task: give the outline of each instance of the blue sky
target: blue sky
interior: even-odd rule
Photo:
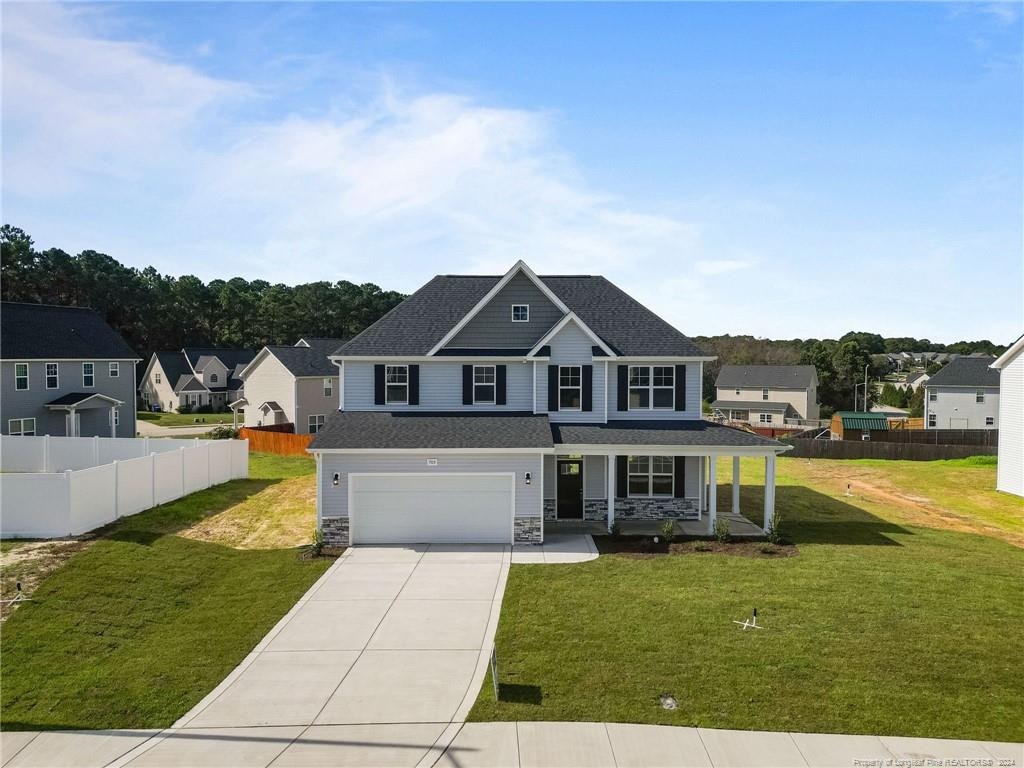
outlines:
[[[410,292],[436,272],[503,272],[520,257],[540,273],[603,273],[688,333],[745,333],[774,337],[823,337],[854,329],[948,341],[985,337],[1006,343],[1024,330],[1021,4],[398,4],[141,4],[3,5],[3,220],[29,230],[40,247],[96,248],[130,264],[207,278],[240,276],[286,282],[347,279]]]

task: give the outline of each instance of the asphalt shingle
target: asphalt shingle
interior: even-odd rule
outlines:
[[[716,387],[726,388],[735,387],[758,387],[804,389],[811,386],[816,376],[816,368],[811,365],[722,365],[716,381]]]
[[[324,426],[311,443],[310,449],[405,449],[428,448],[444,449],[515,448],[551,448],[553,444],[547,416],[528,413],[472,414],[439,412],[425,413],[349,412],[336,411],[328,417]]]
[[[931,376],[925,384],[926,387],[940,386],[989,387],[1000,387],[1000,381],[999,371],[990,367],[996,358],[987,357],[957,357]]]
[[[585,445],[604,445],[738,447],[779,448],[784,446],[780,442],[748,431],[700,420],[666,420],[662,421],[613,421],[606,424],[581,424],[555,423],[550,426],[556,444]]]
[[[111,328],[97,312],[88,308],[9,302],[3,302],[0,306],[0,357],[7,360],[76,359],[137,360],[139,356],[118,333]]]

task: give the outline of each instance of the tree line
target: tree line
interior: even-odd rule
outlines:
[[[0,226],[0,296],[3,300],[92,307],[144,357],[152,352],[194,346],[258,348],[268,344],[291,344],[303,336],[349,338],[379,319],[405,297],[399,292],[382,290],[378,285],[320,281],[292,286],[239,278],[206,282],[190,274],[177,277],[162,274],[152,267],[141,269],[126,266],[107,254],[87,249],[73,256],[58,248],[37,251],[30,236],[13,225]]]

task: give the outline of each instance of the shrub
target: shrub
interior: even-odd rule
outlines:
[[[610,535],[614,537],[621,537],[621,526],[618,521],[614,521],[610,528]]]
[[[726,518],[716,518],[714,529],[714,537],[720,542],[724,543],[730,541],[730,529],[729,520]]]
[[[194,412],[202,414],[209,414],[214,412],[213,407],[209,404],[204,404],[196,407]]]
[[[693,547],[694,551],[699,552],[707,552],[712,551],[713,547],[709,542],[703,541],[698,541],[693,542]]]
[[[309,552],[312,557],[318,557],[322,554],[324,546],[324,537],[320,527],[315,527],[313,531],[312,543],[309,546]]]
[[[667,543],[673,542],[675,537],[675,520],[665,520],[661,527],[661,534]]]
[[[239,430],[238,430],[226,425],[220,425],[211,430],[208,434],[208,438],[216,440],[229,439],[237,439],[239,436]]]
[[[769,542],[763,542],[758,546],[758,550],[763,554],[770,555],[777,554],[779,550],[775,545]]]
[[[180,414],[189,414],[193,412],[193,406],[183,404],[178,407],[177,412]]]
[[[773,544],[779,544],[783,541],[782,526],[782,519],[780,514],[776,511],[772,521],[766,532],[767,541]]]

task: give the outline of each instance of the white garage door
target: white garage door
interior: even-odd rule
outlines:
[[[467,474],[381,474],[351,475],[350,517],[352,542],[356,544],[390,543],[511,543],[514,479],[512,474]]]

